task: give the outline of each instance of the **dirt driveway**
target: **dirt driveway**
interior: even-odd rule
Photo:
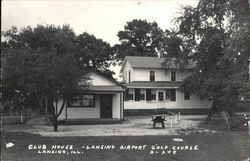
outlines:
[[[3,127],[4,131],[13,132],[26,132],[30,133],[39,134],[43,136],[59,136],[57,137],[64,136],[135,136],[158,135],[177,135],[181,132],[186,135],[192,132],[207,133],[220,133],[220,130],[215,130],[207,129],[198,125],[202,125],[206,117],[205,115],[185,115],[177,119],[177,124],[173,118],[172,123],[172,129],[171,126],[171,121],[169,117],[166,120],[165,124],[166,128],[165,129],[161,128],[161,124],[158,124],[156,129],[153,129],[152,124],[151,118],[148,116],[136,116],[126,117],[124,122],[120,124],[88,125],[59,125],[59,132],[53,132],[53,127],[51,126],[42,125],[41,120],[42,119],[32,120],[25,124],[20,126],[16,125],[11,125]]]

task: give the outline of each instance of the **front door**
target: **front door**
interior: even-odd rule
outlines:
[[[112,95],[104,94],[106,95],[100,95],[100,117],[103,118],[112,118]]]

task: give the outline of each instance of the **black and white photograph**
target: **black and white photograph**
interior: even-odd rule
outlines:
[[[249,0],[1,0],[1,154],[1,161],[199,161],[250,161],[250,156],[250,81],[250,4]]]

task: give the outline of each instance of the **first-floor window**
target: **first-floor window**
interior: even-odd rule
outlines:
[[[156,93],[155,89],[146,89],[146,101],[149,101],[156,100]]]
[[[146,94],[142,93],[140,95],[140,100],[145,100],[145,95]]]
[[[140,89],[140,100],[145,100],[145,89]]]
[[[163,96],[163,92],[158,92],[158,99],[159,101],[163,101],[164,100]]]
[[[126,98],[125,96],[126,100],[133,100],[133,91],[131,89],[127,89],[126,92]]]
[[[151,97],[152,100],[156,100],[156,90],[152,90]]]
[[[171,100],[171,90],[167,89],[166,92],[166,100]]]
[[[133,100],[133,93],[129,93],[128,96],[128,100]]]
[[[95,105],[95,98],[93,94],[84,94],[82,95],[77,95],[71,98],[68,102],[68,107],[94,107]]]

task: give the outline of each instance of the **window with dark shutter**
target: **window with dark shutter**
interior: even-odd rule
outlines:
[[[173,101],[176,101],[176,89],[172,89],[170,90],[171,92],[171,99],[169,100]]]
[[[151,101],[151,89],[146,89],[146,101]]]
[[[171,71],[171,81],[174,81],[172,82],[176,81],[176,71]]]
[[[135,89],[135,101],[139,101],[140,99],[140,89]]]
[[[150,82],[154,82],[155,80],[155,71],[150,71]]]

